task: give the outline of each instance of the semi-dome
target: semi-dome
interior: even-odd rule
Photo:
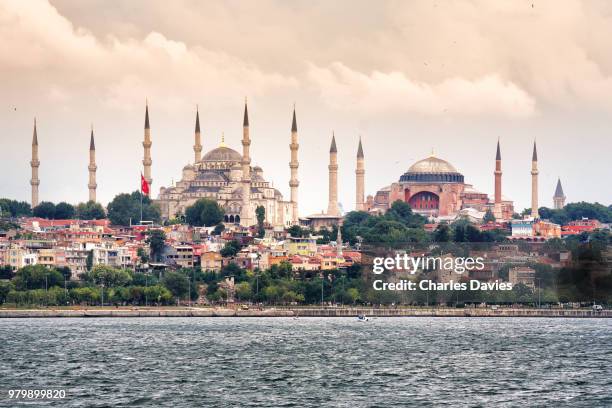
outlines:
[[[464,176],[457,171],[455,167],[448,162],[432,155],[413,164],[400,178],[400,182],[437,182],[464,183]]]
[[[205,154],[202,161],[214,162],[227,161],[242,161],[242,156],[238,152],[228,147],[222,146],[214,149]]]

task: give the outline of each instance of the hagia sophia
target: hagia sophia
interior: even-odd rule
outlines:
[[[219,146],[202,155],[201,131],[198,110],[196,114],[193,151],[194,161],[183,166],[181,180],[168,187],[160,187],[158,196],[152,200],[160,206],[162,219],[166,220],[185,213],[186,208],[201,198],[208,198],[217,202],[225,210],[225,222],[248,227],[256,223],[255,209],[259,206],[265,207],[266,222],[275,227],[287,227],[293,225],[309,226],[315,229],[340,223],[342,216],[338,200],[338,169],[336,140],[333,133],[329,153],[328,176],[328,204],[326,212],[302,217],[298,214],[299,163],[298,158],[299,143],[295,107],[293,113],[289,147],[290,195],[288,200],[264,178],[262,167],[251,166],[248,106],[245,100],[243,122],[242,154],[225,145],[223,138]],[[366,198],[364,185],[365,171],[365,157],[362,143],[360,138],[357,150],[355,166],[356,205],[354,210],[375,213],[384,213],[394,201],[400,200],[408,203],[415,212],[436,220],[451,220],[460,216],[477,214],[481,218],[489,209],[498,221],[506,221],[512,219],[514,212],[514,202],[502,195],[502,164],[500,144],[498,139],[494,170],[494,199],[465,182],[464,176],[449,162],[437,157],[433,154],[412,164],[399,179]],[[145,111],[143,170],[142,175],[150,187],[153,183],[151,153],[152,143],[148,104]],[[39,204],[38,188],[40,184],[39,174],[38,137],[35,120],[33,132],[31,170],[32,208]],[[531,179],[531,218],[538,219],[538,184],[537,149],[534,141],[532,156]],[[88,179],[89,201],[96,201],[96,163],[94,133],[92,128],[90,137]],[[565,204],[565,197],[559,179],[553,198],[554,208],[562,208]]]

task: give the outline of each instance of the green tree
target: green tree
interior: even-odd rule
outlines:
[[[56,205],[55,210],[55,219],[70,219],[74,218],[75,214],[75,207],[70,204],[65,202],[61,202]]]
[[[426,222],[426,218],[412,212],[412,210],[409,204],[401,200],[397,200],[393,202],[390,208],[384,216],[389,219],[398,221],[405,225],[405,226],[414,228],[417,227],[422,227]]]
[[[188,277],[184,274],[179,272],[173,271],[166,271],[162,280],[163,285],[176,297],[180,298],[186,296],[188,292],[189,286],[189,282]]]
[[[77,218],[83,220],[91,220],[104,219],[106,216],[104,209],[100,204],[93,201],[89,201],[86,203],[81,203],[77,205],[76,212]]]
[[[293,225],[287,229],[287,231],[290,235],[292,237],[303,237],[305,233],[305,231],[298,225]]]
[[[32,212],[30,204],[24,201],[19,202],[14,200],[4,198],[0,200],[0,217],[8,217],[6,216],[16,217],[31,216]]]
[[[41,265],[29,265],[18,270],[12,280],[16,290],[41,289],[49,288],[55,286],[63,286],[64,278],[62,274],[55,269],[51,269]]]
[[[256,212],[255,210],[257,220],[258,232],[258,234],[259,238],[263,238],[265,234],[264,224],[265,218],[265,207],[264,207],[260,205],[256,207]]]
[[[126,286],[132,282],[132,275],[130,271],[123,269],[119,269],[106,265],[96,265],[87,275],[86,279],[97,285],[103,285],[106,287],[115,287]]]
[[[223,248],[221,249],[220,253],[222,257],[232,257],[234,256],[240,251],[241,247],[240,243],[236,240],[232,240],[232,241],[227,242]]]
[[[212,235],[218,236],[219,235],[225,230],[225,225],[221,223],[220,223],[216,225],[212,232]]]
[[[15,275],[11,266],[9,265],[0,265],[0,279],[12,279]]]
[[[450,229],[448,225],[443,223],[439,224],[434,233],[434,241],[437,242],[449,242],[450,240]]]
[[[346,292],[349,299],[352,304],[354,304],[358,301],[360,300],[360,294],[358,289],[354,288],[349,288]]]
[[[33,210],[33,216],[46,219],[55,219],[56,205],[51,202],[47,201],[43,201],[37,206]]]
[[[250,300],[252,296],[252,288],[249,282],[241,282],[235,285],[235,291],[236,295],[239,300]]]
[[[145,252],[144,248],[138,248],[137,251],[137,256],[139,257],[140,263],[148,263],[149,261],[149,257],[147,253]]]
[[[123,193],[115,196],[108,206],[108,217],[113,225],[123,225],[136,224],[140,222],[141,212],[141,194],[138,190],[129,194]],[[156,222],[160,222],[160,208],[147,196],[142,194],[142,216],[143,220]]]
[[[150,287],[145,288],[144,292],[150,302],[161,304],[169,304],[172,300],[172,293],[165,287],[161,285],[148,286]]]
[[[14,291],[14,285],[11,281],[1,280],[0,281],[0,304],[4,304],[7,300],[8,295],[13,289]]]
[[[86,269],[87,271],[91,271],[93,266],[93,250],[89,250],[87,253],[86,262]]]
[[[147,237],[146,242],[149,244],[151,256],[154,260],[158,260],[161,253],[165,245],[166,236],[163,230],[154,229],[147,232]]]
[[[185,214],[187,223],[193,226],[211,226],[219,224],[223,221],[224,213],[223,209],[213,200],[204,198],[198,200],[186,209]]]
[[[497,220],[496,219],[493,213],[490,209],[487,209],[487,210],[484,216],[483,221],[485,224],[488,223],[493,223]]]

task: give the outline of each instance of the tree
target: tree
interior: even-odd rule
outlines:
[[[8,217],[6,216],[14,217],[31,216],[32,212],[30,204],[24,201],[19,202],[14,200],[4,198],[0,200],[0,217]]]
[[[216,235],[217,236],[221,234],[225,229],[225,225],[221,223],[220,223],[216,225],[212,232],[212,235]]]
[[[149,245],[152,259],[157,260],[163,249],[165,245],[165,241],[166,237],[163,230],[154,229],[156,230],[151,230],[147,232],[148,237],[147,237],[146,241]]]
[[[409,204],[401,200],[397,200],[393,202],[390,208],[384,216],[389,219],[398,221],[402,223],[408,227],[421,227],[426,223],[426,218],[412,212],[412,210]]]
[[[257,206],[255,211],[257,220],[258,232],[258,234],[259,238],[263,238],[265,234],[264,224],[265,216],[265,207],[261,206]]]
[[[204,198],[198,200],[192,205],[188,207],[185,212],[185,215],[187,223],[193,226],[211,226],[216,225],[223,221],[224,211],[214,200]]]
[[[33,216],[41,218],[50,219],[55,219],[56,206],[52,202],[44,201],[37,206],[33,209]]]
[[[304,235],[304,230],[298,225],[293,225],[287,229],[287,231],[290,235],[292,237],[303,237]]]
[[[92,282],[97,285],[103,285],[106,287],[115,287],[126,286],[132,282],[132,275],[130,271],[123,269],[119,269],[106,265],[96,265],[86,276],[86,280]]]
[[[239,242],[235,240],[234,240],[227,242],[223,248],[221,249],[220,253],[222,257],[232,257],[236,255],[240,250],[241,246]]]
[[[235,285],[235,291],[236,295],[239,300],[250,300],[250,299],[252,295],[252,289],[250,283],[246,282],[241,282]]]
[[[496,219],[494,215],[490,209],[487,209],[487,210],[484,216],[483,221],[485,224],[488,223],[493,223],[497,220]]]
[[[437,242],[449,242],[450,240],[450,229],[448,225],[443,223],[444,224],[439,224],[434,233],[434,241]]]
[[[360,301],[360,294],[358,289],[354,288],[349,288],[346,292],[348,298],[350,299],[351,303],[355,304],[359,299]]]
[[[108,217],[113,225],[126,225],[139,223],[141,215],[141,192],[135,191],[130,194],[124,193],[115,196],[112,201],[108,204]],[[146,195],[142,195],[142,216],[143,220],[158,222],[160,221],[160,211],[158,206]]]
[[[0,304],[2,304],[6,302],[9,293],[13,290],[14,290],[14,286],[12,282],[8,281],[0,281]]]
[[[86,203],[81,203],[77,205],[76,212],[77,218],[83,220],[89,220],[104,219],[106,216],[104,209],[100,204],[93,201],[89,201]]]
[[[15,275],[11,266],[9,265],[1,265],[0,268],[0,279],[12,279]]]
[[[89,250],[87,253],[86,262],[86,270],[90,272],[93,266],[93,250]]]
[[[139,257],[140,261],[140,263],[144,264],[149,262],[149,257],[147,253],[145,252],[144,248],[138,248],[137,251],[137,256]]]
[[[162,281],[163,285],[175,296],[180,298],[188,294],[189,286],[189,282],[188,277],[184,274],[179,272],[171,271],[165,272]]]
[[[12,280],[15,286],[16,290],[43,289],[55,286],[62,286],[64,281],[63,275],[55,269],[51,269],[41,265],[29,265],[18,270]]]
[[[70,219],[74,218],[75,214],[75,207],[70,204],[65,202],[61,202],[56,205],[55,210],[55,219]]]

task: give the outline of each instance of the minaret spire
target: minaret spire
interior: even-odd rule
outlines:
[[[494,176],[494,203],[493,214],[498,221],[503,219],[502,202],[502,176],[501,161],[500,142],[498,138],[497,145]]]
[[[142,161],[144,168],[143,175],[149,186],[150,192],[151,190],[152,181],[151,174],[151,167],[152,163],[151,156],[151,149],[152,143],[150,133],[150,128],[148,106],[148,102],[147,100],[145,114],[144,139],[143,143],[144,153],[143,161]]]
[[[291,195],[292,215],[291,221],[293,225],[297,225],[299,220],[298,213],[298,188],[299,184],[298,175],[298,169],[299,165],[298,158],[298,148],[299,150],[297,127],[296,114],[294,105],[292,122],[290,150],[291,154],[291,160],[289,164],[290,170],[290,179],[289,183]]]
[[[361,137],[360,137],[357,151],[356,174],[356,211],[365,211],[365,206],[364,177],[365,173],[364,160],[364,156]]]
[[[533,151],[532,156],[532,168],[531,172],[532,178],[532,189],[531,212],[531,217],[535,219],[539,218],[538,205],[538,161],[536,143],[534,139]]]
[[[90,139],[89,160],[89,164],[88,168],[89,172],[89,181],[88,185],[89,193],[89,201],[96,202],[96,188],[97,190],[96,175],[97,167],[95,157],[95,146],[93,126],[92,124],[91,129]]]
[[[199,116],[199,110],[197,106],[196,107],[196,116],[195,133],[195,137],[194,135],[195,142],[193,147],[194,151],[194,163],[197,163],[201,161],[201,154],[202,150],[201,139],[200,125]]]
[[[250,146],[251,142],[250,138],[247,102],[246,97],[245,99],[243,126],[243,135],[242,144],[243,148],[242,167],[242,207],[240,217],[241,225],[248,227],[252,225],[250,193],[251,193],[251,188],[250,165],[251,161],[250,156]]]
[[[559,177],[558,180],[553,198],[554,208],[555,209],[562,209],[565,205],[565,201],[566,197],[563,191],[563,190],[560,179]]]
[[[329,163],[328,167],[329,173],[329,198],[328,205],[327,214],[335,216],[339,215],[338,203],[337,182],[337,173],[338,169],[337,158],[337,150],[335,138],[335,134],[332,132],[332,140],[330,148]]]
[[[36,207],[39,203],[39,189],[40,181],[38,177],[38,171],[40,164],[38,157],[38,146],[37,129],[37,125],[36,118],[34,118],[34,125],[32,143],[32,149],[31,154],[32,158],[30,163],[31,165],[31,173],[32,177],[30,182],[31,186],[31,206],[32,208]]]

